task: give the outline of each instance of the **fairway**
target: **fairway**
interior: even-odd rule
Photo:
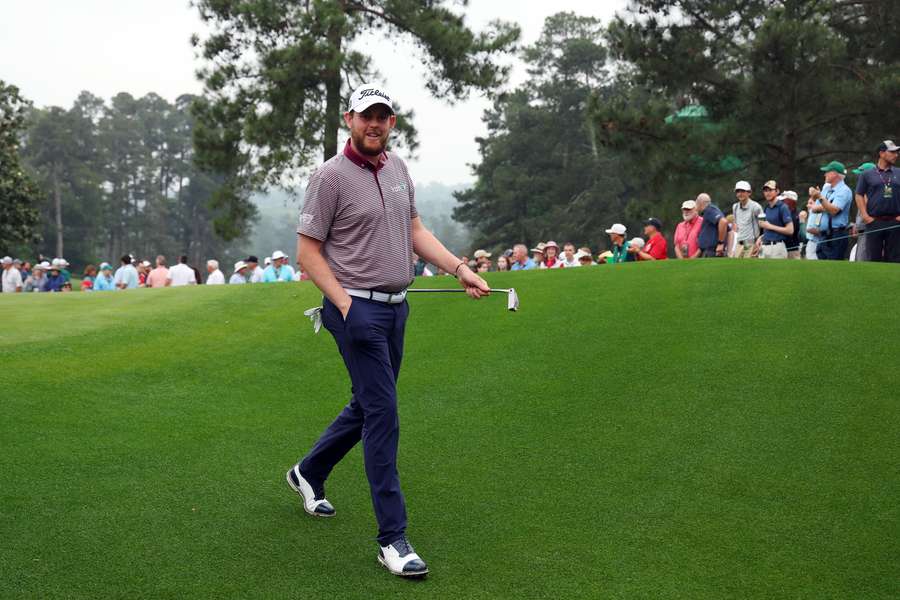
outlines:
[[[400,389],[400,475],[408,503],[410,540],[433,571],[424,582],[401,581],[378,566],[375,522],[358,446],[335,470],[326,487],[338,517],[312,520],[286,485],[283,476],[349,399],[349,381],[329,333],[314,334],[302,312],[321,298],[311,283],[154,289],[123,292],[0,297],[0,361],[4,386],[0,427],[0,598],[896,598],[900,549],[900,389],[898,385],[900,272],[894,264],[707,260],[486,275],[491,286],[517,288],[521,311],[507,313],[505,295],[476,302],[451,294],[413,295]],[[418,281],[420,288],[454,284],[449,278]]]

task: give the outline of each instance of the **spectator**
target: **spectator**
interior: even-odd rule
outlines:
[[[23,262],[19,261],[20,266],[17,265],[17,268],[19,268],[21,277],[23,278],[23,281],[31,275],[32,271],[32,264],[27,260]],[[18,259],[14,261],[14,265],[18,260]]]
[[[226,283],[224,275],[219,269],[219,264],[217,260],[211,259],[207,261],[207,269],[208,275],[206,283],[208,285],[223,285]]]
[[[702,257],[708,258],[725,256],[728,231],[728,222],[720,209],[711,202],[710,196],[706,193],[702,193],[697,196],[695,203],[698,213],[702,219],[702,224],[698,239],[698,244]]]
[[[579,266],[594,266],[594,262],[590,251],[585,252],[585,249],[579,249],[574,256]]]
[[[99,272],[94,281],[93,286],[93,291],[109,291],[115,289],[115,282],[112,273],[112,268],[110,264],[106,262],[102,262],[99,268]]]
[[[2,278],[2,293],[17,293],[22,292],[24,285],[20,271],[16,267],[12,258],[7,256],[0,260],[3,269]]]
[[[761,258],[770,259],[787,259],[787,241],[793,233],[793,220],[789,210],[783,202],[781,196],[775,196],[767,204],[764,210],[764,218],[760,220],[760,229],[764,231],[757,241],[757,246]]]
[[[750,198],[752,189],[748,181],[738,181],[735,185],[735,195],[737,199],[732,208],[735,238],[735,249],[731,256],[738,258],[748,258],[756,255],[756,240],[760,237],[759,217],[763,212],[762,206]],[[776,181],[769,180],[763,187],[763,194],[767,202],[779,194]]]
[[[490,261],[492,254],[482,249],[477,249],[473,255],[476,262],[476,267],[480,266],[482,262],[486,262],[490,265],[491,261]]]
[[[25,279],[23,289],[24,292],[41,292],[43,285],[46,280],[46,277],[44,271],[44,266],[40,264],[36,264],[32,269],[30,275]]]
[[[543,264],[544,260],[544,250],[545,246],[544,242],[539,242],[536,247],[532,248],[530,251],[532,254],[532,260],[536,266],[536,268],[541,268]]]
[[[115,287],[119,290],[138,288],[139,283],[138,272],[132,263],[133,259],[130,255],[125,255],[121,257],[122,266],[117,269],[114,276]]]
[[[246,275],[248,267],[245,261],[239,259],[234,266],[234,272],[229,280],[229,284],[243,284],[247,283],[247,279]]]
[[[497,271],[510,271],[510,260],[506,255],[502,255],[498,257],[497,266]]]
[[[825,184],[821,190],[817,187],[809,187],[809,195],[815,202],[811,210],[817,213],[823,213],[816,250],[817,258],[821,260],[843,260],[846,256],[849,239],[847,235],[849,227],[849,214],[853,196],[851,190],[844,182],[846,170],[843,164],[835,160],[820,169],[825,172]]]
[[[280,251],[275,251],[272,257],[272,264],[265,269],[262,281],[267,283],[276,282],[289,282],[293,280],[293,273],[284,264],[287,259],[286,255]]]
[[[865,233],[866,229],[866,224],[862,219],[862,213],[858,211],[854,224],[851,229],[851,235],[856,238],[855,251],[855,261],[864,261],[868,260],[866,245],[867,237]],[[875,163],[867,162],[850,171],[854,174],[860,176],[863,172],[876,167]],[[858,176],[857,182],[860,181]]]
[[[92,291],[95,278],[97,274],[97,268],[92,264],[90,264],[85,267],[83,274],[81,285],[81,291]]]
[[[513,260],[510,271],[529,270],[538,268],[533,259],[529,258],[527,254],[528,250],[524,244],[516,244],[513,249]]]
[[[426,269],[427,265],[426,261],[417,255],[418,254],[413,253],[414,267],[414,276],[416,277],[423,276]],[[298,268],[296,274],[302,272],[302,268],[298,259]]]
[[[67,283],[64,276],[61,272],[62,268],[58,263],[55,265],[51,264],[50,271],[43,284],[42,291],[47,292],[61,292],[63,284]]]
[[[792,219],[794,231],[787,242],[787,255],[789,259],[801,259],[802,238],[801,240],[803,229],[801,226],[800,215],[797,210],[798,193],[789,190],[782,193],[782,200],[789,209]]]
[[[72,292],[73,289],[70,281],[65,281],[62,285],[59,291],[62,292]]]
[[[154,269],[149,272],[146,279],[146,287],[157,288],[165,287],[169,271],[166,265],[166,259],[164,255],[158,255],[155,260],[156,265]]]
[[[287,275],[287,281],[294,281],[295,277],[295,272],[294,268],[290,265],[289,260],[289,256],[282,252],[281,255],[282,268],[286,271]]]
[[[258,258],[251,254],[245,261],[248,269],[247,278],[247,283],[258,283],[262,282],[264,273],[263,269],[259,267]]]
[[[693,259],[699,257],[701,253],[698,243],[698,238],[702,225],[702,219],[698,216],[696,208],[696,203],[693,199],[682,202],[682,221],[676,227],[674,238],[675,250],[676,257],[680,259]]]
[[[177,287],[191,285],[196,285],[197,281],[195,271],[187,264],[188,260],[187,256],[183,255],[179,257],[179,263],[171,268],[168,272],[166,282],[166,286]]]
[[[866,228],[866,259],[873,261],[900,262],[900,185],[900,170],[895,165],[900,148],[890,140],[886,140],[878,146],[878,160],[875,168],[864,171],[860,174],[856,190],[856,203]]]
[[[71,274],[68,268],[71,265],[63,258],[54,258],[50,265],[58,267],[60,274],[64,277],[65,281],[71,281]]]
[[[484,273],[489,272],[491,268],[491,264],[489,260],[487,261],[482,261],[477,264],[476,272],[480,273]]]
[[[646,238],[646,242],[642,248],[636,249],[635,254],[638,261],[653,260],[663,260],[667,259],[667,241],[661,233],[662,225],[658,219],[651,218],[644,221],[643,233]]]
[[[566,242],[563,247],[563,255],[560,260],[564,267],[576,267],[581,265],[576,257],[575,259],[576,251],[574,244],[570,242]]]
[[[541,269],[562,268],[564,265],[558,256],[559,248],[555,241],[549,241],[544,244],[543,253],[544,259],[540,266]]]
[[[632,243],[625,240],[627,229],[623,224],[616,223],[604,232],[609,235],[611,246],[611,256],[605,261],[609,264],[616,264],[635,260],[633,253],[628,251]]]

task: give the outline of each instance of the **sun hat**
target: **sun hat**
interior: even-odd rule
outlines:
[[[543,242],[539,242],[534,248],[530,249],[530,252],[535,253],[533,252],[538,252],[543,254],[546,244]]]
[[[558,244],[554,241],[549,241],[545,243],[544,247],[545,249],[548,247],[553,247],[557,249],[558,252],[559,248]]]
[[[482,249],[479,249],[474,252],[473,257],[476,259],[487,258],[491,258],[492,254]]]
[[[782,200],[783,199],[790,199],[796,201],[798,200],[798,195],[795,191],[787,190],[789,191],[784,191],[781,195]]]
[[[885,151],[896,151],[900,150],[900,148],[891,140],[885,140],[880,144],[878,148],[878,152]]]
[[[276,250],[272,255],[271,257],[272,261],[281,259],[288,258],[286,254],[279,250]]]
[[[391,98],[383,89],[383,87],[377,84],[364,84],[360,86],[351,94],[348,111],[353,112],[362,112],[371,106],[377,104],[383,104],[393,113],[395,112],[393,106]]]
[[[687,200],[682,203],[681,208],[683,210],[694,210],[696,207],[696,202],[693,200]]]
[[[752,189],[750,183],[746,181],[742,180],[735,183],[735,191],[745,191],[749,192],[753,190]]]
[[[35,265],[43,270],[49,270],[50,266],[51,266],[50,263],[45,260],[41,262],[37,265]]]
[[[854,174],[861,174],[861,173],[876,167],[875,163],[870,162],[866,162],[861,164],[850,172]]]
[[[243,269],[247,268],[247,265],[245,261],[241,260],[238,260],[234,265],[234,271],[237,272],[241,271]]]
[[[605,234],[609,234],[626,235],[627,229],[623,224],[617,223],[612,225],[609,229],[605,230]]]
[[[13,260],[10,256],[6,256],[1,259],[0,260],[0,264],[13,264]]]
[[[846,168],[844,164],[840,162],[835,160],[830,162],[827,164],[820,167],[820,171],[825,172],[830,172],[834,171],[842,175],[846,175]]]

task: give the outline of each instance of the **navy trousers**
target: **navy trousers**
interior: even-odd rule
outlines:
[[[824,238],[817,243],[816,250],[816,255],[819,260],[844,260],[846,255],[849,244],[849,240],[847,237],[847,228],[832,229]],[[843,238],[835,240],[832,238]]]
[[[324,483],[334,466],[362,439],[365,467],[378,526],[378,542],[385,547],[405,534],[407,521],[404,498],[400,486],[397,464],[399,429],[396,386],[402,359],[405,324],[409,313],[408,303],[388,304],[354,297],[345,321],[336,305],[325,299],[323,306],[323,323],[333,336],[350,375],[352,396],[349,403],[325,431],[300,464],[301,473],[315,486]]]

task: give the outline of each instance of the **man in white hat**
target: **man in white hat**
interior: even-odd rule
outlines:
[[[206,283],[208,285],[222,285],[226,284],[224,275],[220,269],[218,261],[214,259],[209,259],[207,262],[207,269],[208,275]]]
[[[696,209],[696,202],[693,200],[686,200],[681,204],[682,220],[676,227],[673,239],[676,257],[680,259],[694,259],[699,257],[701,253],[698,243],[698,239],[702,225],[702,220],[699,216]]]
[[[756,241],[760,234],[759,219],[763,210],[762,206],[751,198],[751,187],[748,181],[737,181],[734,192],[737,200],[732,207],[734,222],[735,243],[734,258],[749,258],[756,255]],[[767,202],[779,193],[775,181],[767,181],[763,187],[763,193]]]
[[[271,255],[272,263],[264,269],[263,279],[262,281],[266,283],[277,282],[289,282],[293,280],[293,270],[288,266],[286,268],[287,255],[278,249]]]
[[[624,240],[628,229],[622,224],[616,223],[604,232],[609,236],[611,245],[611,255],[606,262],[610,264],[629,262],[635,260],[634,254],[628,251],[632,242]]]
[[[335,340],[349,372],[352,386],[350,401],[307,454],[285,474],[290,488],[299,494],[305,511],[315,517],[332,517],[336,510],[326,499],[324,485],[332,470],[360,440],[378,531],[378,561],[393,574],[406,577],[423,577],[429,569],[407,540],[406,506],[397,471],[399,420],[396,383],[402,360],[405,325],[409,312],[405,291],[413,279],[413,253],[439,268],[455,275],[469,296],[476,299],[491,292],[484,280],[471,271],[466,262],[450,253],[421,222],[415,204],[413,182],[405,163],[398,155],[387,151],[388,140],[397,120],[390,95],[379,85],[364,85],[353,92],[344,119],[351,136],[341,153],[322,164],[310,178],[298,224],[298,256],[305,272],[324,295],[321,319]]]
[[[20,272],[15,266],[12,257],[6,256],[0,260],[3,269],[2,276],[2,293],[15,293],[22,292],[24,285]]]
[[[238,260],[234,266],[234,271],[229,280],[229,284],[243,284],[247,283],[246,273],[247,273],[248,266],[244,260]]]

